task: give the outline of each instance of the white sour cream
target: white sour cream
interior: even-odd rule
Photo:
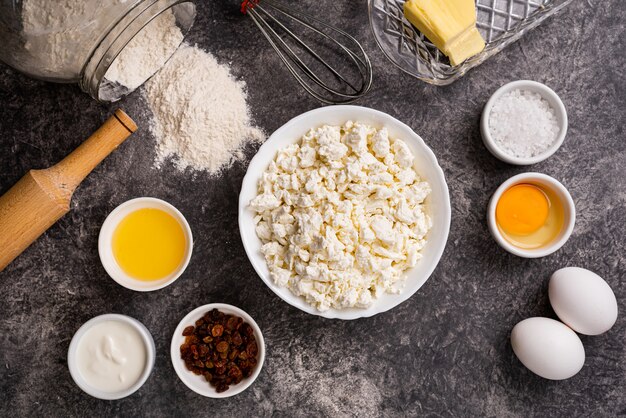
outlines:
[[[79,371],[86,383],[96,389],[106,392],[112,393],[126,390],[135,384],[139,379],[146,366],[147,352],[145,344],[140,333],[132,326],[125,322],[112,320],[99,323],[87,330],[80,340],[76,352],[76,362]]]

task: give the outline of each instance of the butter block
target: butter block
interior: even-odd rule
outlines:
[[[485,42],[476,27],[476,14],[474,0],[407,0],[404,5],[404,14],[408,21],[412,24],[442,51],[450,60],[451,64],[455,66],[485,49]]]

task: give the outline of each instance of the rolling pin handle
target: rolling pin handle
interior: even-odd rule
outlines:
[[[57,184],[61,184],[72,194],[76,188],[93,169],[137,129],[137,126],[131,118],[119,108],[96,132],[70,154],[61,161],[49,169],[49,173],[55,180]]]

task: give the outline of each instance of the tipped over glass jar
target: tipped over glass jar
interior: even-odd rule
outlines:
[[[196,13],[195,4],[188,0],[0,0],[0,60],[31,77],[47,81],[63,83],[78,83],[82,89],[98,101],[107,102],[116,101],[134,90],[159,70],[176,50],[193,24]]]

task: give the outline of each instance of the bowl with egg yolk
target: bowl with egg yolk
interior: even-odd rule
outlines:
[[[501,247],[513,254],[526,258],[536,258],[546,256],[556,251],[564,245],[573,231],[575,220],[575,206],[570,194],[564,186],[552,177],[539,173],[524,173],[513,177],[503,183],[495,192],[490,202],[488,210],[488,223],[491,234]]]

